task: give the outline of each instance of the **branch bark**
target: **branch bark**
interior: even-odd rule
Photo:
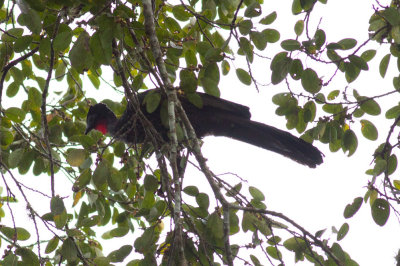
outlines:
[[[174,200],[175,204],[174,209],[175,237],[174,243],[177,243],[178,260],[181,265],[187,265],[187,263],[184,255],[183,228],[181,217],[181,181],[179,173],[177,160],[178,156],[178,143],[176,131],[176,126],[175,107],[178,101],[177,95],[175,90],[170,82],[163,58],[159,42],[156,35],[155,30],[154,17],[152,3],[150,0],[143,0],[143,9],[145,29],[146,34],[149,39],[151,49],[156,62],[157,67],[161,77],[163,84],[160,84],[160,87],[165,89],[168,101],[168,116],[170,136],[170,154],[169,158],[170,164],[172,170],[174,187]]]

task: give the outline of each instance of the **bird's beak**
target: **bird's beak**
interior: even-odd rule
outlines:
[[[86,129],[84,134],[87,135],[93,128],[93,126],[89,125],[87,125]]]

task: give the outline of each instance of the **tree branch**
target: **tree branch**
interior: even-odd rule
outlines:
[[[182,233],[183,228],[181,218],[181,184],[177,161],[178,155],[178,143],[176,131],[176,127],[175,106],[178,101],[175,89],[173,87],[169,79],[167,71],[164,62],[160,46],[155,31],[154,17],[152,3],[150,0],[143,0],[143,9],[145,30],[146,34],[149,39],[151,49],[157,65],[163,84],[160,84],[160,87],[165,89],[168,101],[168,115],[170,138],[170,154],[169,158],[173,176],[174,188],[174,199],[175,203],[174,210],[175,236],[176,241],[173,242],[178,244],[178,254],[181,265],[187,265],[187,264],[184,254],[184,247]]]

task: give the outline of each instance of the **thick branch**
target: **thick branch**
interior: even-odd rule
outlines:
[[[181,260],[181,265],[187,265],[184,255],[184,248],[182,236],[182,222],[180,218],[181,214],[181,183],[179,174],[177,161],[178,155],[177,149],[178,145],[176,130],[175,105],[178,101],[176,93],[169,79],[164,62],[160,46],[155,31],[154,17],[151,0],[143,0],[143,12],[145,20],[145,28],[146,34],[149,39],[151,49],[156,62],[157,67],[160,73],[163,84],[159,84],[161,88],[166,88],[166,92],[168,101],[168,115],[171,144],[170,151],[170,164],[172,169],[174,186],[175,191],[174,192],[175,203],[174,210],[175,236],[176,241],[173,242],[178,244],[178,255]]]

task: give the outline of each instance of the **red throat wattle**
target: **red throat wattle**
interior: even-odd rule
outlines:
[[[107,128],[106,121],[100,121],[95,127],[95,129],[101,132],[105,135],[107,132]]]

